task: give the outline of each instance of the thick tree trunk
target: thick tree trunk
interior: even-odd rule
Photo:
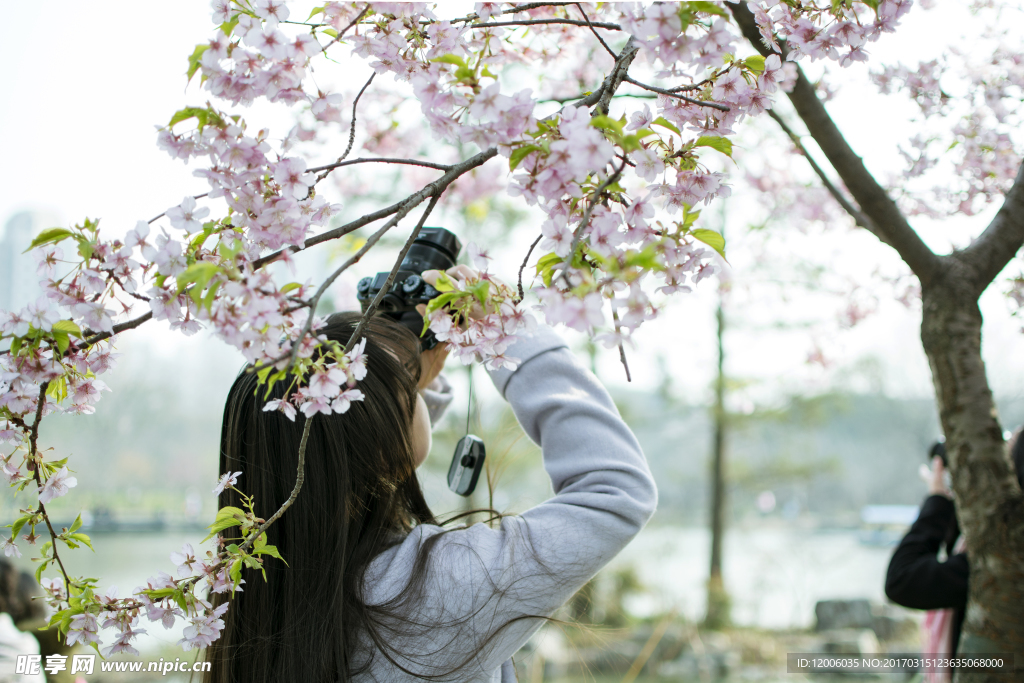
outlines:
[[[1018,672],[1003,674],[961,671],[956,680],[973,682],[1021,680],[1024,669],[1024,502],[1009,459],[981,354],[981,317],[976,287],[970,286],[969,272],[956,255],[944,258],[943,274],[923,289],[922,342],[931,367],[941,422],[946,438],[959,522],[966,537],[970,569],[968,606],[960,644],[960,654],[988,652],[1014,653]]]

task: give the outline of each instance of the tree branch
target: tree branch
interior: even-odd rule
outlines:
[[[414,243],[427,219],[432,212],[438,202],[440,195],[434,195],[414,229],[411,233],[396,260],[384,284],[366,310],[360,321],[345,345],[346,350],[351,349],[363,333],[370,318],[374,315],[379,304],[389,291],[394,283],[399,269],[413,243]]]
[[[580,102],[577,106],[584,106],[588,108],[594,104],[598,104],[598,109],[601,114],[608,115],[610,100],[615,94],[622,81],[627,78],[629,67],[639,51],[639,47],[631,36],[619,54],[614,66],[597,91]]]
[[[310,173],[324,172],[323,177],[325,177],[329,171],[342,167],[347,166],[365,163],[384,163],[402,165],[412,165],[446,171],[451,169],[452,165],[446,165],[428,161],[411,159],[383,158],[361,158],[345,161],[344,162],[343,158],[330,164],[309,169]],[[317,177],[318,182],[322,177]]]
[[[1021,248],[1024,243],[1024,164],[1022,164],[1012,186],[1006,194],[1003,205],[981,235],[968,247],[960,253],[960,258],[975,271],[975,286],[979,293],[985,289]]]
[[[581,26],[588,26],[613,30],[622,30],[621,25],[604,22],[587,22],[578,20],[566,19],[537,19],[535,20],[525,20],[497,22],[491,22],[476,24],[469,24],[468,28],[480,28],[510,26],[542,25],[549,24],[559,24]]]
[[[627,76],[623,80],[646,90],[684,101],[691,104],[717,109],[726,112],[730,111],[730,107],[714,102],[697,100],[677,93],[671,90],[664,89],[637,81]]]
[[[600,35],[599,35],[594,26],[580,4],[576,3],[575,5],[581,14],[594,35],[607,52],[616,60],[619,56],[612,50]]]
[[[406,211],[421,203],[428,196],[440,193],[459,177],[470,170],[479,166],[497,155],[497,148],[490,148],[448,168],[446,173],[416,193],[392,205],[361,217],[352,222],[309,238],[305,242],[303,247],[291,246],[253,261],[253,269],[260,268],[276,260],[286,251],[295,253],[324,242],[342,237],[370,223],[397,212],[408,202],[418,198]]]
[[[352,109],[352,118],[350,126],[349,138],[347,146],[342,155],[336,160],[335,164],[324,168],[323,174],[317,177],[318,182],[326,177],[329,171],[345,160],[353,148],[355,137],[357,118],[357,107],[360,99],[374,79],[376,72],[373,72],[358,93],[353,102]]]
[[[866,168],[861,158],[854,151],[829,115],[810,82],[798,66],[796,84],[788,97],[810,134],[822,150],[863,212],[887,238],[886,242],[892,246],[924,285],[933,279],[941,266],[941,259],[931,251],[909,224],[895,203]],[[763,44],[753,15],[743,3],[726,2],[743,34],[756,50],[766,56],[773,54]],[[789,53],[782,44],[783,58]]]
[[[767,114],[778,123],[783,130],[789,137],[798,150],[807,160],[812,169],[818,176],[824,186],[847,213],[852,217],[859,226],[866,229],[888,245],[888,236],[880,230],[855,206],[847,198],[831,181],[825,172],[808,152],[797,135],[774,110],[767,110]]]

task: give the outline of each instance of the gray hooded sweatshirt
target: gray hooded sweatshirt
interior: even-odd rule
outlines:
[[[493,528],[482,523],[452,530],[422,524],[398,544],[381,553],[368,567],[364,599],[369,605],[398,599],[405,622],[383,636],[394,649],[386,654],[366,641],[361,661],[372,655],[372,663],[356,681],[403,682],[444,674],[461,665],[457,671],[441,680],[487,683],[510,683],[516,680],[511,658],[544,622],[636,536],[654,512],[658,499],[655,484],[636,438],[622,420],[609,394],[550,328],[540,326],[533,336],[517,341],[506,354],[521,361],[515,372],[504,369],[488,373],[497,389],[510,404],[525,433],[542,448],[544,465],[556,495],[519,515],[505,517]],[[409,578],[426,543],[426,575],[418,591],[408,591]]]

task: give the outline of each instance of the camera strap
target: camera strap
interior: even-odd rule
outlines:
[[[465,433],[469,436],[470,430],[470,418],[473,405],[473,366],[471,363],[468,367],[468,384],[469,384],[467,409],[466,426]]]

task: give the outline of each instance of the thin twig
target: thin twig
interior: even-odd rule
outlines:
[[[524,298],[525,294],[522,281],[523,276],[523,272],[534,249],[542,238],[544,236],[540,234],[531,245],[519,269],[518,276],[518,298],[517,303],[521,303]]]
[[[622,30],[621,26],[617,24],[602,22],[593,23],[569,19],[538,19],[534,20],[527,20],[496,22],[491,22],[476,24],[470,24],[467,28],[482,28],[508,26],[519,26],[536,25],[557,24],[581,26],[586,26],[590,25],[611,30]]]
[[[36,461],[38,434],[46,399],[49,382],[47,381],[41,384],[36,408],[34,421],[29,430],[29,457],[32,464],[33,477],[41,492],[44,484],[40,476],[41,464]],[[70,596],[70,589],[71,583],[70,578],[59,556],[57,548],[58,538],[43,504],[40,500],[38,504],[38,510],[42,515],[51,536],[51,547],[53,554],[53,558],[58,564]]]
[[[809,164],[827,190],[846,212],[855,220],[856,224],[877,235],[881,234],[871,220],[856,207],[852,203],[831,181],[824,171],[807,151],[799,137],[774,110],[770,109],[766,112],[782,129],[789,137],[798,150],[807,160]]]
[[[346,350],[352,349],[354,344],[358,342],[369,320],[375,313],[380,302],[390,290],[395,281],[398,271],[408,252],[418,236],[425,222],[435,207],[441,195],[434,195],[406,242],[396,260],[385,282],[365,311],[363,316],[345,345]]]
[[[153,218],[146,222],[149,224],[151,224],[158,220],[166,215],[166,211],[162,212]],[[207,197],[209,193],[204,193],[197,195],[191,197],[196,200]]]
[[[410,159],[380,158],[360,158],[346,161],[340,160],[333,163],[311,169],[310,172],[318,172],[323,171],[323,174],[317,178],[317,182],[323,179],[331,170],[342,167],[347,166],[365,163],[386,163],[404,165],[412,165],[446,171],[451,169],[452,166],[429,161]]]
[[[640,82],[626,76],[625,81],[649,91],[653,92],[684,101],[691,104],[715,109],[726,112],[730,111],[730,107],[714,102],[704,101],[698,100],[681,95],[675,92]]]
[[[601,194],[614,182],[618,179],[625,167],[625,158],[622,164],[611,174],[606,179],[591,196],[591,201],[584,213],[579,224],[574,232],[573,239],[569,252],[569,257],[565,267],[562,271],[563,275],[567,272],[581,241],[583,232],[588,224],[594,208],[599,202]]]
[[[354,145],[356,129],[357,115],[357,108],[360,98],[374,79],[376,72],[373,72],[358,93],[353,102],[352,111],[352,118],[348,143],[344,153],[336,160],[335,164],[339,164],[345,160],[352,149]],[[317,182],[324,179],[329,172],[329,168],[323,171],[322,175],[317,177]]]
[[[594,26],[580,4],[576,2],[575,6],[580,12],[587,24],[587,25],[591,30],[600,43],[613,58],[617,60],[618,56],[608,45],[604,40],[597,32]]]
[[[519,13],[543,7],[558,7],[576,4],[574,1],[568,2],[536,2],[519,4],[509,9],[506,9],[499,13],[502,15]],[[460,22],[464,23],[479,19],[479,15],[475,12],[464,17],[450,20],[450,24]],[[434,23],[427,20],[422,23]]]
[[[631,376],[625,353],[623,344],[620,337],[617,344],[621,362],[625,370],[627,382],[631,382]],[[612,307],[612,314],[616,336],[619,336],[621,328],[617,311]]]
[[[296,478],[295,484],[288,498],[269,519],[265,521],[249,539],[238,548],[242,552],[246,551],[276,520],[280,518],[283,514],[295,501],[303,485],[305,476],[304,470],[306,450],[311,424],[314,417],[307,417],[305,421],[299,447]]]
[[[322,48],[322,53],[326,51],[330,47],[339,42],[345,33],[359,22],[368,11],[370,8],[370,4],[366,4],[361,12],[341,31],[334,37],[335,38]]]
[[[425,200],[429,196],[440,193],[463,174],[483,164],[497,155],[497,148],[490,148],[448,168],[445,174],[412,195],[388,207],[363,216],[349,223],[307,239],[302,247],[293,245],[253,261],[252,265],[254,269],[260,268],[278,259],[286,251],[295,253],[327,241],[339,238],[352,232],[359,228],[400,211],[409,201],[414,202],[411,208]]]

